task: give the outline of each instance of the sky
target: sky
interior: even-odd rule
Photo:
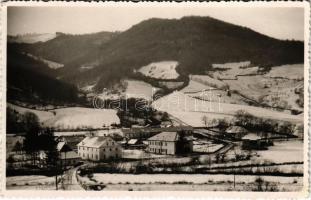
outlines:
[[[231,23],[247,27],[274,38],[283,39],[287,39],[304,40],[304,15],[303,8],[295,7],[290,8],[286,7],[279,8],[275,7],[264,8],[260,7],[207,7],[179,6],[173,7],[163,6],[151,7],[146,6],[118,7],[107,6],[105,7],[8,7],[8,34],[13,35],[29,33],[51,33],[60,32],[74,34],[80,34],[97,32],[102,31],[123,31],[128,29],[132,26],[144,20],[151,18],[180,18],[184,16],[209,16]]]

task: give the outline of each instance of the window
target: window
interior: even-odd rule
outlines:
[[[96,155],[96,159],[98,159],[98,155]]]
[[[110,150],[111,151],[112,151],[111,147]]]
[[[115,148],[116,151],[118,151],[118,148]]]

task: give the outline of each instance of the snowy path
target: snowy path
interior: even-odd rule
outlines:
[[[80,167],[76,167],[76,168],[71,169],[67,171],[64,177],[63,183],[62,185],[64,186],[64,190],[84,190],[78,182],[76,177],[77,169]]]

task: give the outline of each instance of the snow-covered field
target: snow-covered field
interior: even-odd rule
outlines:
[[[55,190],[55,177],[51,177],[39,175],[27,175],[23,176],[10,176],[6,177],[6,185],[7,189],[11,190],[16,189],[16,190],[25,189],[29,190],[31,189],[50,190]]]
[[[55,33],[43,33],[41,34],[27,34],[15,36],[12,38],[10,38],[11,42],[22,43],[30,43],[28,44],[39,42],[45,42],[49,40],[53,39],[58,35]]]
[[[126,92],[127,97],[140,98],[142,98],[148,100],[152,100],[153,95],[156,93],[159,88],[151,87],[153,86],[143,81],[133,80],[126,80],[127,84]]]
[[[96,96],[101,99],[111,99],[130,98],[141,98],[150,101],[152,100],[153,96],[159,89],[160,88],[154,87],[150,84],[143,81],[138,80],[124,79],[126,80],[122,80],[120,84],[115,86],[113,89],[114,91],[107,89],[100,94],[96,95],[93,89],[96,84],[92,84],[85,86],[81,89],[86,92],[90,95],[93,96],[97,95]]]
[[[186,87],[179,91],[186,93],[195,93],[205,91],[209,91],[214,89],[213,87],[203,84],[197,81],[191,79],[189,82],[189,83]]]
[[[209,118],[223,118],[227,116],[231,117],[239,110],[244,110],[249,113],[255,116],[271,119],[288,121],[295,122],[303,122],[303,116],[298,116],[287,114],[283,112],[280,112],[253,106],[233,104],[213,102],[211,102],[195,99],[181,92],[175,92],[153,102],[152,106],[158,110],[165,111],[188,124],[194,126],[203,126],[202,118],[205,114]]]
[[[179,77],[179,75],[176,70],[178,63],[177,61],[163,61],[159,62],[154,62],[140,68],[138,71],[144,75],[148,77],[150,77],[158,79],[175,79]]]
[[[304,158],[303,149],[304,146],[303,141],[297,140],[292,140],[290,141],[282,141],[274,142],[274,146],[269,147],[269,149],[265,151],[259,151],[256,153],[260,156],[255,159],[266,160],[271,161],[275,163],[294,162],[303,162]]]
[[[212,77],[219,79],[237,79],[235,78],[239,75],[250,75],[257,74],[259,68],[257,67],[249,67],[251,63],[249,62],[251,61],[245,61],[243,62],[230,63],[218,64],[212,64],[213,68],[217,68],[224,69],[224,71],[219,71],[209,72]]]
[[[234,62],[219,64],[212,64],[213,69],[214,68],[229,69],[233,69],[242,67],[246,67],[250,65],[252,63],[249,61],[242,61],[240,62]]]
[[[105,126],[109,126],[114,123],[120,124],[120,121],[117,115],[117,111],[110,109],[95,109],[89,108],[75,107],[56,109],[49,111],[39,111],[32,109],[23,108],[12,104],[7,104],[15,110],[20,113],[31,112],[35,113],[39,118],[40,122],[45,126],[65,129],[86,128],[102,128],[105,124]]]
[[[304,68],[303,64],[295,64],[291,65],[285,65],[273,67],[272,68],[269,73],[265,74],[265,77],[276,78],[286,78],[291,79],[302,80],[304,77]]]
[[[105,184],[106,186],[105,190],[139,190],[143,191],[154,190],[158,190],[162,191],[166,190],[171,191],[177,190],[186,191],[190,190],[193,191],[224,191],[233,190],[233,183],[235,179],[235,190],[240,191],[250,191],[257,187],[254,183],[258,176],[246,175],[231,175],[193,174],[120,174],[95,173],[93,177],[97,184]],[[265,176],[260,176],[263,180],[272,184],[276,185],[277,191],[298,191],[302,189],[303,183],[303,177]],[[81,178],[85,184],[92,184],[96,183],[86,177]]]
[[[49,119],[53,118],[53,113],[51,112],[44,111],[32,109],[22,107],[9,103],[7,103],[7,106],[16,111],[19,113],[24,114],[26,112],[31,112],[35,114],[39,117],[40,122],[43,122]]]
[[[207,75],[192,75],[190,78],[190,79],[205,85],[212,87],[219,88],[223,88],[227,87],[227,84],[219,80],[213,78]]]
[[[68,108],[58,109],[54,110],[56,114],[55,117],[51,118],[43,123],[47,126],[57,127],[70,128],[88,127],[97,128],[101,128],[104,126],[109,126],[114,123],[120,124],[120,121],[117,115],[117,111],[116,110],[108,109],[97,109],[77,107],[71,107],[73,108]]]

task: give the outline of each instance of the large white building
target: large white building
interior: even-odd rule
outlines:
[[[121,158],[122,150],[121,146],[111,138],[110,137],[100,136],[96,136],[94,137],[87,137],[85,138],[77,145],[78,149],[78,153],[81,158],[85,160],[101,161],[105,160],[109,160]]]
[[[148,146],[146,150],[151,153],[160,154],[171,154],[169,155],[180,154],[191,153],[193,149],[193,145],[192,140],[189,140],[186,136],[185,138],[184,132],[162,132],[152,137],[147,140],[148,144]]]

